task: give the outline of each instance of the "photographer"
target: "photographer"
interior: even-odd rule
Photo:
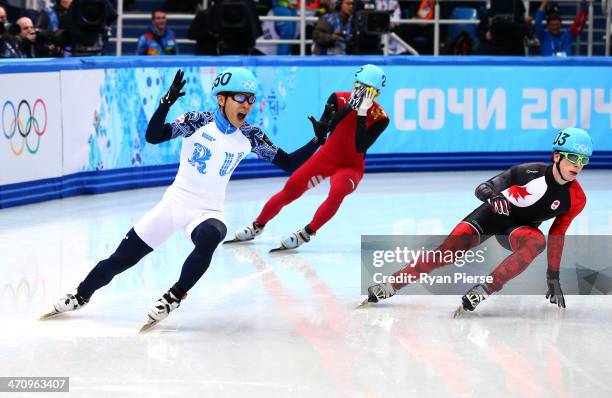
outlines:
[[[6,10],[0,5],[0,58],[22,58],[23,56],[18,48],[17,43],[15,39],[9,32],[10,25],[8,24]]]
[[[338,0],[337,6],[335,11],[324,15],[320,17],[313,32],[313,42],[314,40],[313,54],[318,55],[343,55],[347,54],[347,45],[351,40],[351,27],[353,12],[354,0]]]
[[[40,48],[37,42],[37,34],[31,19],[27,17],[17,19],[16,24],[20,29],[16,37],[17,45],[24,58],[35,58],[40,57]]]

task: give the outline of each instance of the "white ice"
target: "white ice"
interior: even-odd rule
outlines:
[[[611,296],[567,296],[567,310],[560,310],[540,296],[493,296],[459,321],[449,317],[460,301],[456,296],[398,296],[363,310],[354,309],[360,301],[360,234],[445,234],[478,203],[472,189],[494,172],[475,172],[367,174],[356,192],[347,198],[335,218],[322,228],[311,242],[294,252],[271,256],[267,251],[276,245],[281,235],[305,226],[328,190],[325,182],[285,209],[267,227],[264,235],[253,243],[218,248],[209,270],[177,311],[147,334],[136,333],[151,303],[177,280],[182,262],[192,247],[182,232],[95,294],[87,307],[57,320],[37,321],[58,297],[73,290],[97,261],[110,255],[130,227],[161,198],[164,188],[143,189],[95,196],[84,196],[0,210],[0,376],[70,376],[70,393],[55,396],[96,397],[118,396],[141,397],[335,397],[611,397],[612,366]],[[586,210],[574,221],[570,234],[612,234],[611,171],[585,170],[581,180],[589,201]],[[267,199],[284,185],[284,178],[232,181],[228,189],[226,211],[229,235],[240,226],[252,220]]]

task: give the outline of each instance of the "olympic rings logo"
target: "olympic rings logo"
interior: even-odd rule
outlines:
[[[578,152],[576,153],[587,154],[589,151],[589,147],[583,144],[574,144],[573,149]]]
[[[25,147],[30,154],[35,154],[39,151],[41,136],[46,132],[48,117],[46,104],[42,99],[37,98],[32,107],[27,100],[21,100],[16,107],[12,101],[7,100],[2,107],[2,123],[3,135],[10,143],[11,150],[14,155],[19,156],[23,153]],[[31,142],[30,136],[32,136],[37,140],[33,146]],[[21,137],[21,143],[18,142]]]
[[[243,81],[241,85],[243,89],[250,92],[251,91],[255,91],[257,88],[257,83],[253,82],[251,82]]]

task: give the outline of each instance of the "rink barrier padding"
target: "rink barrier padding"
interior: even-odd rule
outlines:
[[[178,168],[178,164],[153,166],[83,172],[61,177],[0,186],[0,208],[5,208],[86,194],[99,194],[123,190],[162,186],[166,186],[172,183]],[[375,154],[366,156],[366,173],[403,172],[434,171],[502,170],[518,163],[546,161],[550,155],[550,151],[518,154],[483,153],[439,154]],[[257,159],[246,159],[235,170],[232,179],[262,178],[287,176],[287,173],[264,161]],[[588,169],[605,169],[612,168],[612,152],[599,152],[592,155]],[[481,181],[474,181],[475,186]]]
[[[176,172],[181,139],[153,146],[145,143],[144,133],[149,118],[178,68],[185,69],[187,95],[172,107],[168,121],[190,110],[214,109],[214,99],[206,90],[220,69],[230,66],[245,66],[253,69],[262,84],[249,121],[262,127],[275,144],[290,152],[312,138],[312,129],[305,116],[319,114],[330,92],[350,89],[355,67],[368,63],[384,66],[388,85],[379,100],[390,118],[389,127],[368,152],[367,172],[384,172],[501,169],[525,161],[547,161],[553,127],[572,119],[592,133],[596,151],[590,168],[612,168],[612,57],[382,57],[378,56],[302,57],[198,57],[194,56],[154,57],[127,56],[83,58],[20,60],[0,60],[0,102],[3,130],[0,137],[0,208],[83,194],[91,194],[170,184]],[[233,178],[259,178],[287,175],[275,167],[253,158],[247,158],[239,165]],[[25,140],[14,128],[18,125],[29,132]]]

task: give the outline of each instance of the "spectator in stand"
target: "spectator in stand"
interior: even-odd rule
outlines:
[[[318,21],[313,32],[313,42],[314,40],[313,54],[318,55],[342,55],[346,54],[346,48],[351,38],[351,26],[354,4],[354,0],[338,0],[335,11],[321,16]]]
[[[279,39],[296,39],[298,34],[296,22],[286,21],[274,21],[274,30]],[[273,5],[272,14],[275,16],[297,16],[298,12],[291,0],[274,0]],[[287,55],[291,54],[293,44],[279,44],[276,49],[276,55]]]
[[[167,16],[165,11],[158,9],[153,11],[151,15],[152,19],[152,24],[142,36],[139,39],[138,45],[136,51],[137,55],[178,55],[178,44],[174,33],[171,29],[167,27]]]
[[[580,10],[569,29],[563,32],[561,29],[561,15],[556,11],[549,12],[546,17],[547,21],[547,30],[544,29],[542,22],[544,18],[546,9],[549,2],[548,0],[543,0],[535,15],[535,25],[536,35],[540,43],[540,53],[544,56],[567,56],[573,54],[572,45],[576,37],[582,32],[587,18],[588,6],[587,2],[583,0],[580,5]]]
[[[287,21],[266,21],[261,24],[262,34],[261,38],[268,40],[289,39],[297,39],[299,34],[297,27],[295,22]],[[266,16],[288,16],[292,17],[298,15],[298,10],[290,0],[273,0],[274,5],[269,11]],[[267,55],[290,55],[294,47],[292,44],[258,44],[256,49]]]

